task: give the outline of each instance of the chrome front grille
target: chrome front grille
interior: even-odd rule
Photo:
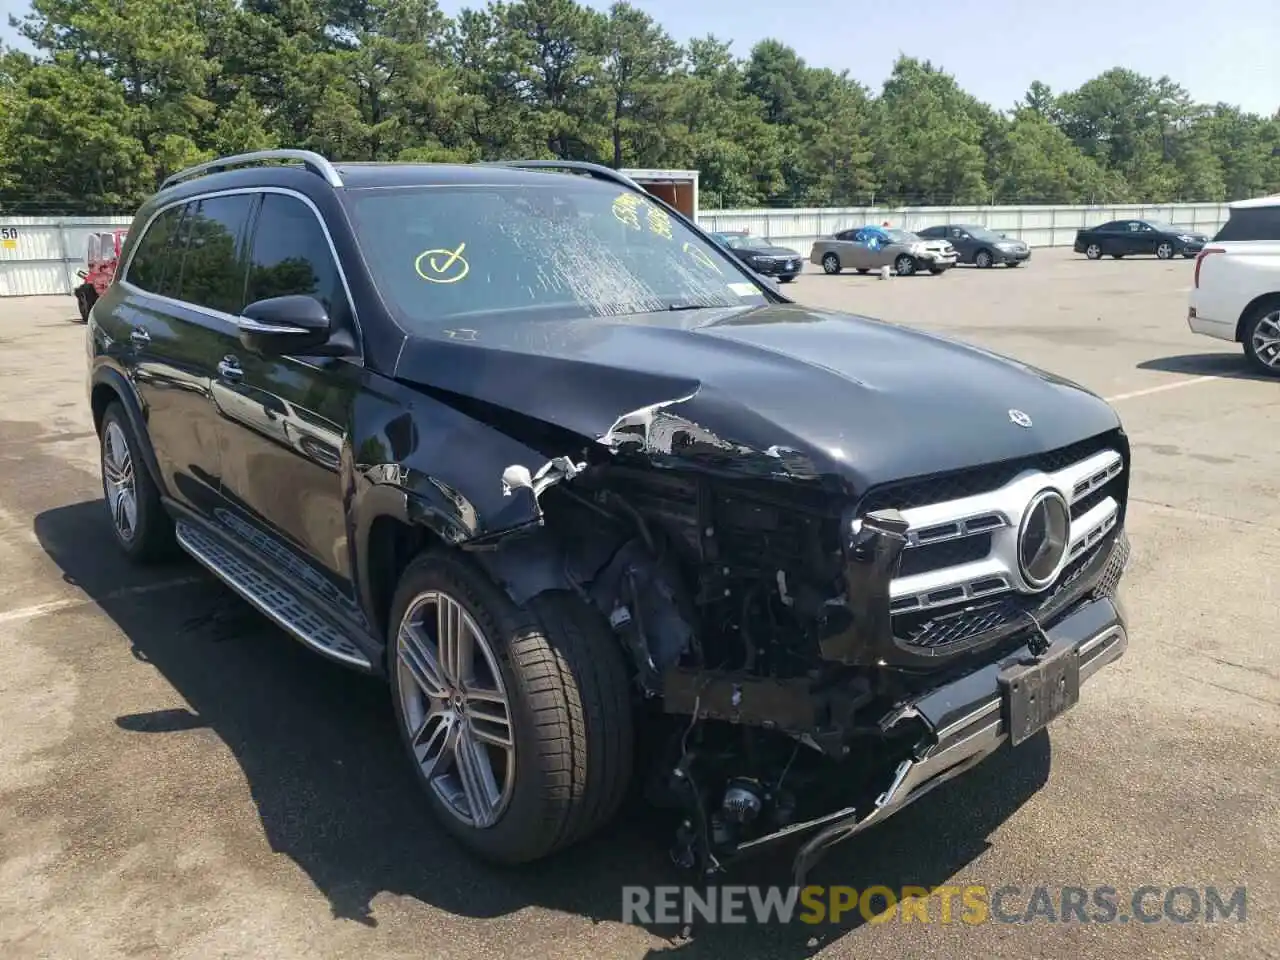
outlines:
[[[895,635],[906,645],[934,648],[977,644],[989,633],[1027,620],[1026,613],[1042,609],[1091,566],[1101,550],[1114,550],[1126,487],[1124,454],[1105,443],[1087,442],[1017,463],[994,465],[954,475],[900,485],[867,498],[862,511],[895,505],[893,493],[903,494],[908,504],[899,508],[908,522],[908,543],[890,590]],[[1039,492],[1055,490],[1069,506],[1070,520],[1066,549],[1057,573],[1047,585],[1036,589],[1024,574],[1019,558],[1019,535],[1028,511]],[[929,490],[950,495],[929,503]]]

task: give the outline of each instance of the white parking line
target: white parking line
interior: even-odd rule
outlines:
[[[108,601],[125,597],[145,594],[207,581],[203,577],[192,576],[145,585],[121,589],[110,592],[97,599],[86,597],[72,597],[55,600],[7,611],[0,611],[0,624],[32,619],[63,610],[98,602]]]
[[[1181,388],[1205,382],[1220,380],[1225,378],[1215,375],[1204,375],[1148,388],[1124,393],[1104,398],[1107,402],[1115,402],[1144,396]]]

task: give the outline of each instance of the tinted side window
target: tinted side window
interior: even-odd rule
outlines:
[[[297,198],[278,194],[264,194],[252,245],[246,302],[288,295],[311,295],[321,302],[335,320],[342,319],[348,308],[340,277],[322,227],[312,209]]]
[[[250,193],[200,199],[190,204],[184,228],[185,240],[180,282],[172,295],[185,302],[230,314],[238,314],[244,304],[245,262],[243,255],[243,236],[253,199]]]
[[[1213,239],[1216,241],[1269,241],[1280,242],[1280,206],[1236,209],[1230,212],[1228,220]]]
[[[180,264],[175,242],[184,207],[179,205],[168,209],[154,219],[140,240],[132,257],[126,278],[128,282],[145,291],[153,293],[162,293],[167,270],[175,274]]]

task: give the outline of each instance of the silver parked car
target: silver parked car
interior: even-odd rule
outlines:
[[[831,237],[818,240],[812,247],[810,261],[823,267],[827,274],[836,274],[847,267],[863,273],[890,265],[899,276],[909,276],[923,270],[939,274],[954,266],[959,258],[956,250],[946,240],[926,240],[906,230],[869,226],[839,232]]]

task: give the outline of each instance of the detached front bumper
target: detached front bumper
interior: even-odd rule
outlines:
[[[896,721],[922,722],[928,731],[909,756],[900,762],[891,781],[869,809],[848,808],[792,827],[746,846],[795,835],[809,835],[793,862],[796,884],[803,887],[807,872],[830,847],[888,818],[940,785],[973,768],[1013,738],[1024,739],[1039,731],[1023,722],[1020,730],[1012,729],[1011,700],[1006,690],[1012,676],[1029,664],[1073,658],[1080,686],[1125,653],[1128,641],[1126,620],[1119,601],[1107,598],[1085,602],[1045,632],[1050,646],[1037,658],[1027,645],[894,711]]]

